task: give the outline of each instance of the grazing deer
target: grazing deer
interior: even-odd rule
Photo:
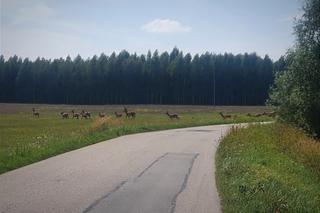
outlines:
[[[136,112],[132,111],[133,112],[128,112],[127,108],[125,106],[124,109],[124,113],[125,113],[127,118],[131,118],[129,117],[134,118],[135,118],[136,114]]]
[[[114,112],[114,113],[117,118],[122,117],[122,113]]]
[[[224,114],[221,112],[219,113],[223,119],[232,118],[232,116],[228,114]]]
[[[99,113],[99,117],[101,118],[105,117],[105,114],[100,112]]]
[[[85,119],[90,118],[91,118],[91,113],[89,112],[85,112],[83,109],[81,113],[82,118],[87,118]]]
[[[63,119],[68,119],[69,118],[69,114],[65,112],[62,112],[60,113]]]
[[[177,114],[171,114],[167,111],[166,113],[169,117],[171,119],[179,119],[179,115]]]
[[[75,118],[79,119],[80,115],[79,113],[75,113],[73,109],[72,112],[71,110],[73,118]]]
[[[87,119],[87,117],[83,109],[80,114],[81,114],[81,120],[83,118]]]
[[[91,118],[91,113],[89,112],[85,112],[86,116],[89,118]]]
[[[40,115],[39,112],[36,112],[35,108],[32,108],[33,114],[33,116],[35,116],[39,118]]]

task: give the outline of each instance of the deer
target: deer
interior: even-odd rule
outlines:
[[[122,117],[122,113],[114,112],[114,113],[117,118]]]
[[[105,117],[105,113],[103,113],[99,112],[99,117],[101,118]]]
[[[36,112],[35,108],[32,108],[33,113],[33,117],[34,116],[39,118],[40,115],[39,112]]]
[[[232,118],[232,116],[228,114],[224,114],[221,112],[219,113],[223,119]]]
[[[177,114],[170,114],[167,110],[166,115],[169,115],[167,116],[171,119],[180,119],[179,115]]]
[[[134,118],[135,118],[136,114],[136,112],[132,111],[133,112],[128,112],[127,108],[125,106],[124,109],[124,113],[125,113],[127,118],[131,118],[129,117]]]
[[[69,114],[65,112],[62,112],[60,113],[63,119],[68,119],[69,118]]]
[[[79,119],[80,115],[79,113],[75,113],[73,109],[72,112],[71,110],[73,118],[75,118]]]
[[[81,118],[87,118],[85,119],[90,118],[91,118],[91,113],[89,112],[85,112],[83,109],[81,113]]]
[[[88,118],[85,113],[83,109],[81,113],[80,112],[81,118],[82,119],[83,118],[87,119]]]

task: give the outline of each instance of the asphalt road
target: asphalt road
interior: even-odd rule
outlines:
[[[230,126],[226,125],[211,126],[190,128],[144,133],[124,136],[63,154],[4,174],[0,176],[0,212],[30,212],[34,213],[41,212],[75,212],[150,213],[174,212],[181,213],[188,213],[221,212],[214,176],[214,157],[219,140]]]

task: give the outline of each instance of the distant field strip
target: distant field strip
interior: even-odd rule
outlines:
[[[114,114],[115,111],[122,113],[123,106],[79,106],[57,105],[39,105],[17,104],[0,104],[0,174],[4,172],[45,159],[52,156],[89,145],[95,143],[127,134],[149,131],[196,126],[229,123],[249,122],[271,120],[269,116],[253,117],[246,116],[248,112],[260,113],[271,109],[264,107],[220,107],[198,106],[146,106],[140,105],[128,106],[129,110],[133,110],[138,113],[135,119],[129,119],[124,116],[120,118],[116,118]],[[59,112],[67,112],[71,115],[71,109],[80,112],[83,108],[91,112],[93,118],[89,119],[63,119]],[[167,111],[179,114],[180,118],[171,120],[165,113]],[[224,119],[217,113],[221,111],[233,115],[233,118]],[[34,107],[40,114],[39,118],[34,116],[31,109]],[[97,117],[99,112],[105,113],[107,117],[101,118]]]

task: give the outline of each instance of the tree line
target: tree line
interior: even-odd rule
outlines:
[[[0,102],[46,103],[65,104],[181,104],[204,105],[263,105],[268,96],[268,90],[273,81],[274,62],[266,55],[263,59],[255,54],[217,54],[207,53],[199,55],[184,54],[178,48],[174,48],[170,53],[166,52],[160,54],[157,50],[152,53],[150,51],[145,55],[131,54],[124,50],[118,54],[112,53],[109,57],[104,54],[85,59],[78,55],[74,60],[69,57],[51,60],[40,58],[32,61],[27,58],[22,59],[17,56],[6,59],[0,55]]]

